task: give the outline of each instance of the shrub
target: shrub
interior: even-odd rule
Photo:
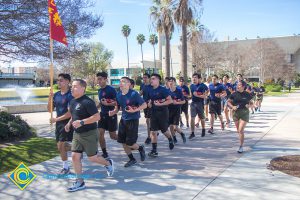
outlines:
[[[266,85],[265,89],[266,89],[267,92],[279,92],[283,89],[282,86],[281,86],[277,84],[269,84],[271,85]]]
[[[8,141],[12,141],[17,139],[21,139],[31,137],[37,136],[36,135],[33,129],[29,126],[27,122],[23,120],[22,119],[21,117],[17,115],[17,116],[12,115],[6,112],[0,112],[0,140]]]

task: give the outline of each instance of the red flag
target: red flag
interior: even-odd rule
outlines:
[[[58,13],[56,5],[54,1],[55,0],[48,0],[48,8],[50,23],[50,38],[57,41],[62,43],[66,45],[68,45],[66,35],[64,31],[63,25]]]

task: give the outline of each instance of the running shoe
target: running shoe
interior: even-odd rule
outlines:
[[[191,133],[193,134],[190,134],[189,138],[190,140],[194,138],[195,138],[195,134]]]
[[[173,136],[173,143],[176,144],[178,143],[176,136]]]
[[[169,141],[169,148],[171,151],[174,147],[174,142],[173,141]]]
[[[243,148],[244,147],[240,146],[237,152],[239,153],[243,153]]]
[[[106,170],[107,170],[107,174],[108,176],[112,176],[114,172],[114,163],[112,159],[108,159],[107,161],[109,161],[110,165],[109,166],[105,166]]]
[[[68,167],[67,169],[65,168],[62,169],[59,174],[61,175],[65,175],[70,174],[70,168]]]
[[[152,151],[148,153],[149,158],[150,157],[154,157],[152,158],[157,157],[158,157],[158,152],[152,150]]]
[[[199,123],[197,123],[196,122],[195,127],[199,128]]]
[[[149,137],[147,137],[146,141],[145,139],[145,144],[149,145],[151,142],[151,138]]]
[[[136,164],[137,162],[135,159],[133,160],[129,160],[124,166],[125,168],[130,167]]]
[[[184,133],[181,133],[181,138],[182,136],[183,143],[186,143],[186,137]]]
[[[83,181],[84,182],[79,182],[77,179],[76,182],[74,182],[72,186],[67,189],[69,193],[70,192],[73,192],[84,189],[85,187],[85,182]]]
[[[208,131],[208,133],[213,134],[214,134],[214,132],[212,128],[211,127]]]
[[[202,129],[202,132],[201,137],[205,137],[205,129]]]
[[[141,162],[142,161],[144,161],[146,157],[145,149],[146,148],[142,145],[141,144],[142,150],[139,151],[140,155]]]

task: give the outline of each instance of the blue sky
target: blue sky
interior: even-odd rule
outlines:
[[[292,35],[295,33],[300,35],[300,11],[300,0],[204,0],[203,5],[204,8],[201,22],[212,31],[219,40],[224,40],[229,36],[231,40],[237,37],[238,39],[251,38],[256,38],[258,35],[262,37],[271,37]],[[126,42],[121,32],[121,28],[124,24],[128,24],[132,29],[129,40],[130,63],[140,62],[141,58],[140,48],[136,40],[137,34],[142,33],[145,35],[147,40],[144,45],[145,59],[152,59],[152,48],[148,42],[148,38],[151,32],[155,32],[151,26],[149,15],[149,8],[152,2],[151,0],[97,0],[95,8],[93,10],[95,13],[102,14],[104,18],[104,26],[96,32],[96,34],[88,41],[99,42],[103,43],[106,47],[114,52],[114,59],[113,63],[118,65],[127,63],[126,56]],[[179,30],[177,27],[171,44],[179,44]]]

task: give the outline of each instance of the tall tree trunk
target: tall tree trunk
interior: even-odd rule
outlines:
[[[128,76],[129,72],[129,55],[128,42],[128,38],[126,37],[127,53],[127,55],[128,67],[126,75]]]
[[[144,72],[145,68],[144,70],[144,65],[143,52],[142,43],[141,45],[141,50],[142,58],[142,62],[143,74]]]
[[[182,26],[182,44],[181,61],[181,70],[182,74],[186,81],[187,79],[187,27],[184,23]]]
[[[166,72],[165,76],[168,77],[170,77],[170,37],[168,33],[165,33],[166,39],[166,44],[165,49],[166,47],[165,51],[166,55],[165,60],[165,74]]]

